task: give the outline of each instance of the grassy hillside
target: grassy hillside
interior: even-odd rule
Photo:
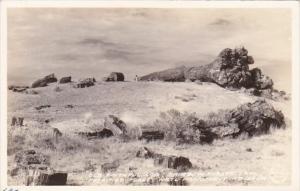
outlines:
[[[139,147],[145,146],[159,153],[171,155],[179,155],[188,157],[193,164],[193,168],[189,171],[190,175],[185,175],[187,182],[192,185],[236,185],[286,184],[290,183],[291,145],[291,133],[290,120],[291,114],[290,101],[276,102],[267,100],[284,113],[288,125],[287,129],[275,130],[269,134],[247,139],[241,136],[237,139],[218,140],[209,145],[177,145],[173,142],[163,141],[147,142],[135,140],[125,142],[115,137],[99,140],[86,140],[74,134],[75,131],[85,131],[99,128],[103,123],[104,117],[110,114],[114,114],[127,123],[129,129],[136,129],[141,125],[151,122],[158,118],[160,113],[172,109],[180,111],[195,112],[199,116],[203,116],[221,109],[229,109],[234,108],[241,104],[254,101],[258,97],[248,96],[243,93],[231,91],[221,88],[214,84],[205,83],[201,85],[194,83],[138,82],[106,83],[98,82],[95,86],[81,89],[73,88],[71,84],[59,85],[59,91],[56,84],[41,88],[36,88],[37,95],[8,92],[8,121],[9,125],[12,116],[25,116],[25,127],[17,128],[8,125],[8,146],[9,170],[15,166],[13,158],[18,151],[26,149],[34,149],[50,156],[51,160],[51,166],[60,170],[65,170],[69,172],[68,184],[77,185],[126,184],[151,184],[146,180],[153,179],[164,179],[168,174],[177,173],[175,170],[159,168],[153,165],[153,161],[135,158],[135,154]],[[123,175],[127,178],[118,181],[109,179],[109,175],[104,176],[101,172],[101,164],[115,160],[120,160],[120,166],[114,174]],[[62,131],[63,135],[60,142],[56,143],[52,139],[52,130],[55,127]],[[17,176],[9,176],[9,184],[22,184],[23,178]],[[52,107],[38,110],[34,107],[48,104]],[[47,119],[51,121],[47,124],[43,123]],[[163,180],[161,184],[166,184]]]

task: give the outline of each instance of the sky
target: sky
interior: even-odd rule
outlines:
[[[244,46],[254,58],[255,62],[252,67],[258,67],[273,79],[276,88],[290,91],[291,87],[291,13],[289,9],[241,8],[232,9],[216,8],[187,8],[183,9],[169,8],[76,8],[8,8],[8,18],[8,48],[8,84],[20,84],[29,85],[35,80],[51,73],[55,73],[58,78],[71,75],[75,79],[94,77],[99,80],[113,72],[124,72],[126,80],[132,81],[135,75],[143,76],[149,73],[183,65],[194,66],[207,64],[214,60],[222,49]]]

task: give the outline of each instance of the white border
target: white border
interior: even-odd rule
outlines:
[[[299,129],[299,84],[300,80],[299,69],[299,2],[291,1],[220,1],[134,1],[15,1],[12,0],[8,1],[0,1],[1,9],[1,72],[0,70],[1,78],[1,118],[1,142],[0,146],[1,150],[1,173],[1,190],[5,188],[12,188],[20,190],[18,191],[29,190],[55,190],[59,189],[70,190],[101,190],[117,190],[121,189],[132,190],[140,189],[147,190],[182,190],[180,189],[196,190],[201,189],[210,191],[211,190],[226,190],[230,191],[235,190],[288,190],[299,191]],[[6,175],[7,169],[7,155],[6,157],[7,147],[6,137],[7,135],[7,121],[6,117],[7,105],[7,37],[6,25],[7,15],[6,9],[15,7],[52,7],[65,8],[69,7],[86,8],[288,8],[292,10],[292,75],[292,114],[293,118],[292,127],[292,149],[293,153],[292,182],[292,186],[277,187],[270,187],[236,186],[232,187],[228,186],[213,187],[201,186],[177,187],[161,186],[153,186],[149,187],[143,186],[71,186],[58,187],[56,186],[50,187],[29,187],[23,186],[7,187],[7,179]]]

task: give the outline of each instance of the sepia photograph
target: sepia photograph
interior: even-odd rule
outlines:
[[[295,174],[299,171],[293,159],[300,157],[293,147],[299,137],[299,123],[293,108],[300,98],[293,80],[298,74],[295,51],[295,10],[288,3],[281,6],[242,6],[238,7],[186,6],[177,3],[173,6],[136,6],[116,6],[63,6],[6,6],[4,15],[5,32],[1,29],[1,71],[6,75],[1,77],[1,135],[1,161],[1,175],[6,176],[6,188],[17,186],[204,186],[251,186],[292,187]]]

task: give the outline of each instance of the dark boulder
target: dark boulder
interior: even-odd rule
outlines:
[[[54,74],[49,74],[51,75],[48,75],[41,79],[39,79],[34,82],[33,83],[31,87],[33,88],[40,87],[44,87],[48,85],[50,83],[58,82],[57,81],[57,79]]]
[[[59,81],[59,83],[63,84],[66,83],[70,83],[71,81],[71,76],[67,76],[69,77],[62,77]]]

